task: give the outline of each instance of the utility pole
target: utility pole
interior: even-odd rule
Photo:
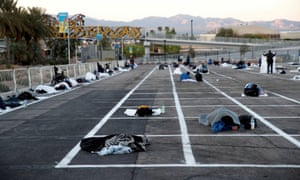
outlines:
[[[193,20],[191,20],[191,40],[195,39],[194,38],[193,31]]]
[[[68,26],[68,30],[67,28],[68,37],[67,35],[68,42],[67,40],[68,44],[68,64],[70,64],[71,63],[70,52],[71,54],[70,49],[70,30],[69,23],[69,19],[67,20]]]
[[[166,40],[164,40],[164,60],[166,64]]]

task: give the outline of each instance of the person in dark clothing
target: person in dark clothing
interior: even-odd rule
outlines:
[[[258,61],[259,67],[261,67],[262,61],[260,57]]]
[[[267,60],[267,71],[268,75],[270,71],[272,75],[273,71],[273,57],[276,56],[276,53],[272,53],[270,49],[269,52],[265,54],[262,55],[266,56]]]
[[[134,56],[132,54],[130,57],[130,65],[131,69],[134,69],[135,63]]]
[[[56,77],[58,74],[58,69],[54,64],[54,71]]]
[[[105,70],[104,69],[102,65],[98,62],[97,63],[97,68],[98,72],[103,73],[104,73]]]
[[[6,108],[5,104],[2,98],[0,96],[0,109],[1,109],[5,110]]]
[[[186,59],[186,62],[183,64],[186,66],[190,65],[190,56],[188,55]]]

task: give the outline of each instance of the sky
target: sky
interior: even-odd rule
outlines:
[[[51,14],[56,15],[60,12],[67,12],[72,15],[81,13],[90,18],[94,18],[103,20],[124,21],[128,22],[133,20],[140,19],[151,16],[171,17],[180,14],[190,15],[205,18],[209,17],[220,18],[226,18],[230,17],[244,21],[269,21],[277,19],[285,19],[297,21],[300,21],[300,13],[299,9],[300,5],[300,0],[150,0],[146,1],[142,0],[18,0],[18,6],[26,7],[41,7],[45,9],[47,14]]]

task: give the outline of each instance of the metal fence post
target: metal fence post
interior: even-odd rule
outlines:
[[[16,78],[16,71],[17,70],[13,69],[13,79],[14,89],[14,93],[18,92],[17,91],[17,87]]]
[[[44,83],[43,78],[42,67],[41,69],[40,67],[40,83],[43,84],[44,84],[43,81]]]
[[[86,66],[84,64],[84,71],[82,72],[86,73],[87,71],[86,70]]]
[[[30,68],[27,68],[28,84],[29,88],[33,87],[32,86],[31,77],[30,72]]]
[[[66,66],[67,76],[67,77],[71,77],[69,75],[69,66]]]
[[[76,65],[73,65],[74,77],[74,78],[77,77],[76,70]]]
[[[80,76],[81,74],[81,65],[79,63],[78,70]]]

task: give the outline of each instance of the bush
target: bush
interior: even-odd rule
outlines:
[[[51,65],[68,64],[68,60],[66,59],[50,59],[52,60],[48,60],[48,63]]]

